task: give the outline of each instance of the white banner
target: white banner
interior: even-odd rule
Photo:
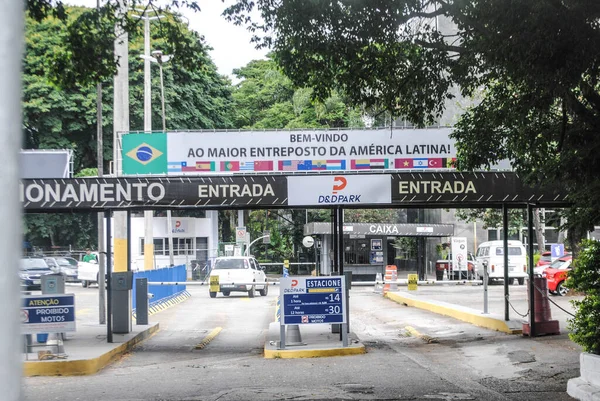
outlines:
[[[293,176],[287,177],[288,185],[288,205],[293,206],[316,205],[349,205],[372,204],[389,204],[391,200],[391,177],[387,175],[348,175],[344,176],[328,175],[326,176]]]
[[[452,162],[456,157],[455,141],[449,137],[452,128],[427,129],[361,129],[298,131],[253,131],[169,132],[167,138],[167,155],[168,173],[174,175],[199,174],[228,172],[271,171],[350,171],[380,169],[418,169],[422,168],[441,169],[450,168]]]

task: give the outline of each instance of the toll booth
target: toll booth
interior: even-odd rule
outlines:
[[[428,237],[450,237],[454,235],[454,226],[447,224],[394,224],[372,223],[344,223],[343,229],[344,237],[344,247],[343,251],[344,263],[344,272],[352,272],[353,281],[374,281],[378,272],[384,275],[386,265],[398,265],[398,273],[419,272],[425,272],[429,258],[425,251],[424,241]],[[333,275],[332,268],[332,224],[325,222],[312,222],[304,225],[304,235],[309,235],[317,238],[320,274],[325,275]],[[396,253],[391,244],[398,237],[417,237],[417,257],[413,260],[403,260],[395,259]]]

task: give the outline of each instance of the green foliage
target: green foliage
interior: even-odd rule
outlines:
[[[283,211],[259,210],[261,211],[250,211],[248,218],[248,222],[246,226],[252,240],[256,239],[262,236],[265,231],[270,232],[270,244],[264,244],[260,241],[256,242],[249,252],[259,259],[265,261],[273,261],[280,262],[286,259],[294,259],[294,244],[301,232],[302,226],[293,223],[298,217],[293,211],[289,214]],[[296,232],[296,227],[300,227],[300,232]]]
[[[352,105],[374,107],[422,126],[436,121],[456,87],[464,97],[478,99],[458,120],[453,134],[457,141],[458,165],[462,170],[484,169],[507,158],[530,184],[564,187],[575,206],[568,219],[584,231],[600,223],[600,175],[600,161],[597,150],[600,146],[600,71],[597,54],[600,32],[596,23],[600,17],[600,2],[585,0],[562,2],[547,0],[518,0],[509,2],[488,0],[427,2],[407,0],[301,1],[238,0],[227,11],[229,18],[237,24],[248,24],[255,34],[255,42],[273,50],[273,57],[296,85],[313,88],[315,99],[324,100],[336,90],[344,92]],[[260,12],[261,21],[251,20],[254,11]]]
[[[466,222],[476,222],[483,221],[483,229],[503,227],[503,215],[501,209],[457,209],[455,212],[455,216],[459,219]],[[509,209],[508,214],[508,218],[509,234],[514,234],[519,233],[520,229],[527,226],[526,215],[526,210],[522,209]]]
[[[333,93],[322,102],[312,100],[312,89],[294,86],[291,80],[283,73],[273,59],[252,61],[242,68],[234,70],[234,74],[241,80],[233,94],[235,112],[234,123],[237,128],[254,129],[289,129],[312,128],[356,127],[364,126],[359,109],[347,106],[347,101],[337,93]]]
[[[83,169],[74,175],[76,178],[83,177],[97,177],[98,175],[98,169],[96,168],[86,168],[84,169]]]
[[[74,46],[91,46],[87,55],[94,58],[105,57],[109,60],[113,59],[112,41],[109,53],[102,54],[101,43],[93,42],[94,36],[101,36],[108,26],[96,28],[95,11],[79,7],[66,7],[64,15],[42,10],[32,18],[33,14],[26,20],[26,45],[23,63],[23,124],[25,136],[23,148],[58,149],[72,149],[74,153],[74,168],[78,176],[97,176],[96,145],[96,83],[111,65],[89,61],[99,75],[95,76],[93,71],[77,70],[79,61],[72,59],[62,66],[63,56],[75,57]],[[176,52],[181,47],[188,46],[191,59],[179,53],[164,69],[168,129],[231,128],[231,87],[229,82],[218,74],[207,53],[207,46],[197,34],[190,32],[175,16],[170,15],[152,26],[152,44],[168,53]],[[96,213],[25,215],[24,220],[26,238],[36,247],[66,246],[87,247],[97,243]],[[139,56],[143,51],[143,33],[137,28],[131,27],[129,36],[130,68],[130,124],[132,130],[143,130],[143,63]],[[113,93],[112,80],[104,83],[102,94],[103,104],[104,160],[112,160],[112,105]],[[153,119],[155,128],[161,129],[160,78],[155,65],[152,75],[153,99]],[[55,77],[58,72],[65,75],[65,80],[78,82],[63,82]],[[89,28],[88,36],[78,38],[78,34]],[[168,40],[176,37],[184,44],[174,44]],[[77,45],[76,40],[86,41]],[[92,49],[96,43],[99,49]]]
[[[348,209],[344,211],[344,221],[348,222],[363,223],[386,223],[393,224],[398,222],[397,210],[393,209]]]
[[[102,0],[100,7],[81,10],[71,7],[66,7],[62,0],[27,0],[28,15],[37,23],[47,19],[55,19],[60,22],[65,33],[65,46],[53,53],[52,80],[66,88],[75,88],[82,85],[96,84],[113,78],[118,63],[125,62],[114,58],[114,42],[117,37],[115,26],[119,26],[118,31],[131,34],[139,30],[143,23],[138,14],[139,10],[147,11],[149,15],[172,14],[171,9],[189,8],[195,11],[200,10],[196,0],[172,0],[168,2],[153,0],[127,0],[128,9],[137,11],[124,13],[120,12],[123,2],[119,0]],[[162,34],[170,45],[171,54],[177,53],[181,63],[189,69],[198,63],[197,56],[206,52],[198,34],[193,34],[197,38],[190,39],[190,35],[174,25],[167,24],[162,26]]]
[[[446,259],[450,251],[449,249],[451,244],[447,243],[439,243],[441,244],[436,244],[436,252],[438,256],[438,259]]]
[[[398,250],[402,255],[395,257],[398,259],[403,259],[405,255],[409,257],[416,254],[417,250],[417,237],[397,237],[392,244],[392,247]]]
[[[573,264],[573,269],[569,274],[566,286],[572,290],[584,292],[585,296],[582,301],[574,300],[571,301],[576,310],[575,317],[569,321],[569,328],[572,332],[568,335],[572,340],[582,346],[584,351],[591,353],[600,355],[600,242],[589,240],[584,240],[581,245],[581,250],[577,259]]]
[[[24,214],[24,227],[23,234],[25,239],[30,242],[36,247],[47,248],[70,245],[76,249],[82,249],[88,247],[97,247],[97,221],[95,213],[60,214],[52,213],[44,214]]]

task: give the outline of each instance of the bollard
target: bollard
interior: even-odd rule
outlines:
[[[136,278],[136,325],[148,325],[148,312],[149,308],[148,279],[146,278]]]
[[[552,320],[550,305],[548,299],[547,283],[546,278],[540,277],[534,277],[534,284],[534,310],[533,312],[536,331],[535,329],[535,335],[560,334],[559,324],[557,320]],[[523,335],[530,335],[530,323],[524,323],[522,329]],[[528,297],[532,296],[531,295],[529,290],[530,286],[528,286]]]
[[[396,291],[398,290],[397,279],[397,272],[396,270],[392,270],[391,275],[390,291]]]
[[[287,325],[286,335],[285,338],[285,342],[286,346],[294,346],[305,345],[302,341],[300,332],[299,327],[298,325]]]
[[[383,281],[381,273],[376,273],[376,280],[374,289],[374,293],[381,294],[383,289],[383,285],[382,281]]]

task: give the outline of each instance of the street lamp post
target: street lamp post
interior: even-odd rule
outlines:
[[[157,63],[159,67],[162,111],[162,128],[164,133],[166,133],[166,120],[165,103],[164,88],[163,67],[163,63],[165,63],[172,59],[172,55],[164,55],[161,50],[152,51],[152,56],[143,55],[139,56],[145,60]],[[169,262],[170,266],[174,266],[173,232],[172,231],[172,217],[171,210],[167,210],[167,222],[169,257]]]

